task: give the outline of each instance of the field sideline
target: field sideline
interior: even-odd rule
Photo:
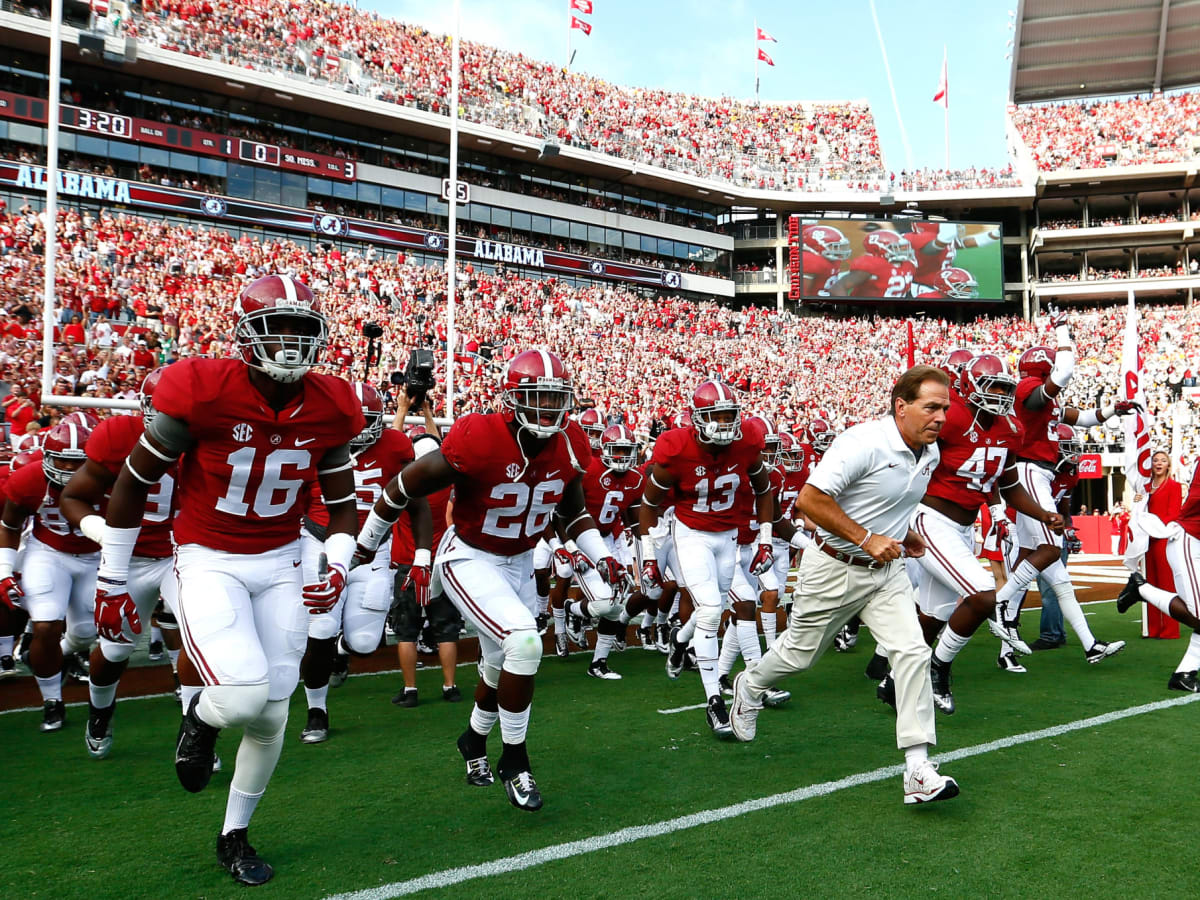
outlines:
[[[1164,687],[1184,642],[1139,641],[1136,616],[1118,617],[1112,603],[1093,603],[1086,608],[1097,635],[1131,642],[1124,654],[1088,667],[1077,643],[1029,658],[1029,675],[1013,676],[994,668],[995,641],[981,633],[955,664],[957,715],[939,718],[938,757],[963,786],[961,798],[924,809],[902,806],[892,715],[861,674],[871,649],[868,636],[852,654],[829,654],[813,671],[790,682],[796,698],[783,710],[763,712],[759,740],[745,746],[714,741],[698,710],[661,714],[702,700],[695,675],[667,681],[660,656],[631,648],[612,662],[627,678],[614,684],[587,679],[585,656],[545,660],[534,707],[530,749],[547,808],[533,816],[509,808],[500,788],[468,789],[453,744],[469,708],[434,700],[408,711],[389,706],[397,675],[362,675],[331,695],[332,741],[308,748],[295,739],[303,723],[303,698],[295,699],[280,767],[251,830],[252,842],[277,869],[276,880],[255,892],[283,897],[500,896],[616,896],[635,891],[654,897],[913,895],[1077,896],[1197,895],[1200,875],[1171,849],[1200,806],[1186,786],[1197,742],[1192,695],[1169,694]],[[242,897],[212,856],[231,767],[201,795],[187,795],[176,785],[169,757],[179,712],[170,698],[148,698],[119,708],[112,757],[95,763],[83,753],[83,712],[72,708],[63,734],[39,735],[37,711],[13,711],[0,718],[0,741],[9,789],[0,886],[9,897]],[[437,672],[418,673],[423,697],[437,697]],[[217,748],[230,762],[235,748],[231,734]],[[1025,622],[1026,636],[1036,635],[1036,613]]]

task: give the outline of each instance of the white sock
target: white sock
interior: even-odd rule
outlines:
[[[666,612],[659,611],[655,614],[654,621],[657,625],[663,625],[667,624],[669,617]]]
[[[1170,615],[1169,607],[1172,600],[1176,595],[1169,591],[1154,586],[1149,584],[1143,584],[1138,589],[1138,593],[1142,599],[1156,608],[1169,617]]]
[[[182,650],[176,649],[168,649],[167,652],[172,670],[177,673],[178,667],[178,660]]]
[[[565,609],[561,608],[553,608],[552,613],[556,635],[565,634]]]
[[[44,701],[62,700],[62,680],[61,675],[56,674],[47,678],[35,677],[39,690]]]
[[[766,646],[769,649],[774,642],[777,636],[777,616],[776,612],[764,612],[762,615],[762,630],[765,638]]]
[[[156,625],[151,625],[151,634],[150,639],[152,643],[156,641],[161,642],[163,639],[163,634],[161,629]]]
[[[1035,566],[1026,559],[1022,561],[1012,573],[1010,578],[997,592],[997,605],[1005,619],[1011,620],[1020,607],[1020,602],[1028,585],[1034,581],[1039,573]]]
[[[1193,632],[1190,638],[1187,650],[1176,671],[1183,672],[1187,672],[1196,671],[1200,666],[1200,633]]]
[[[599,662],[607,659],[612,649],[615,640],[615,636],[610,634],[598,633],[596,645],[594,649],[593,662]]]
[[[117,682],[106,686],[99,686],[89,680],[89,698],[92,706],[100,709],[110,707],[115,701],[115,697],[117,690]]]
[[[762,651],[758,637],[757,622],[753,619],[744,621],[739,619],[736,623],[736,631],[738,635],[741,653],[747,665],[760,659],[762,655]]]
[[[680,631],[677,640],[681,643],[687,643],[691,641],[695,633],[696,627],[696,617],[694,614],[689,620],[680,627]],[[716,652],[714,647],[713,657],[715,658]]]
[[[1096,642],[1080,606],[1076,598],[1073,586],[1070,582],[1062,582],[1051,585],[1052,589],[1059,603],[1063,616],[1079,638],[1085,650],[1090,650]]]
[[[537,594],[537,608],[538,614],[544,614],[547,610],[549,598],[548,599],[548,594]]]
[[[731,622],[727,628],[721,643],[718,664],[718,676],[728,675],[732,670],[734,664],[740,652],[740,636],[737,630],[735,622]]]
[[[304,688],[308,708],[313,709],[319,709],[323,710],[327,709],[327,698],[329,690],[329,685],[327,684],[322,687],[314,689]]]
[[[944,663],[951,663],[962,649],[967,645],[969,638],[960,635],[955,632],[947,625],[942,631],[934,650],[935,658]]]
[[[493,711],[483,710],[475,703],[470,716],[470,726],[473,731],[485,737],[490,734],[490,732],[498,720],[499,712]]]
[[[288,712],[288,700],[267,701],[260,715],[245,726],[243,736],[238,748],[234,773],[231,783],[231,795],[236,792],[254,800],[254,805],[265,790],[278,761],[283,744]],[[253,810],[252,804],[242,825],[232,827],[245,827]]]
[[[906,774],[911,772],[922,762],[928,759],[928,744],[922,743],[905,748]]]
[[[697,664],[707,699],[720,694],[719,679],[716,666],[718,653],[718,639],[715,631],[706,631],[702,632],[697,630],[694,635],[691,643],[695,651]],[[691,621],[695,622],[695,615]]]
[[[520,711],[514,712],[500,708],[498,713],[501,729],[503,744],[520,744],[525,741],[530,715],[531,707],[527,707]]]
[[[199,686],[195,686],[180,684],[180,691],[181,706],[184,713],[189,709],[193,697],[201,693],[203,688]]]
[[[252,816],[264,792],[249,794],[231,788],[229,792],[222,834],[227,834],[233,830],[241,828],[248,828]]]

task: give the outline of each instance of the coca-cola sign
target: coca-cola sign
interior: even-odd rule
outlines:
[[[1079,477],[1082,479],[1093,479],[1102,477],[1101,454],[1089,453],[1080,455],[1077,467]]]

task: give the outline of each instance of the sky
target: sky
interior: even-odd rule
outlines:
[[[943,167],[945,123],[943,107],[932,100],[939,83],[944,46],[948,55],[950,95],[950,167],[1003,166],[1007,161],[1004,125],[1011,62],[1005,58],[1012,33],[1010,13],[1017,0],[875,0],[879,26],[892,74],[896,99],[894,106],[869,0],[767,2],[763,0],[593,0],[593,14],[573,13],[593,25],[590,36],[572,32],[573,68],[625,86],[662,88],[703,95],[754,98],[755,22],[779,41],[759,43],[776,65],[759,64],[762,101],[867,99],[871,103],[888,168],[899,172],[908,157],[896,108],[907,134],[913,166]],[[567,61],[568,0],[461,0],[463,37],[560,64]],[[360,8],[446,33],[452,26],[452,0],[359,0]]]

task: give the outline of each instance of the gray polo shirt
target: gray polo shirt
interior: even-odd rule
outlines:
[[[838,435],[810,476],[808,484],[833,497],[846,515],[871,532],[902,541],[907,533],[912,515],[923,496],[940,459],[937,442],[922,448],[919,458],[905,443],[893,418],[888,416],[855,426]],[[867,554],[853,544],[818,528],[817,535],[835,549],[868,559]]]

